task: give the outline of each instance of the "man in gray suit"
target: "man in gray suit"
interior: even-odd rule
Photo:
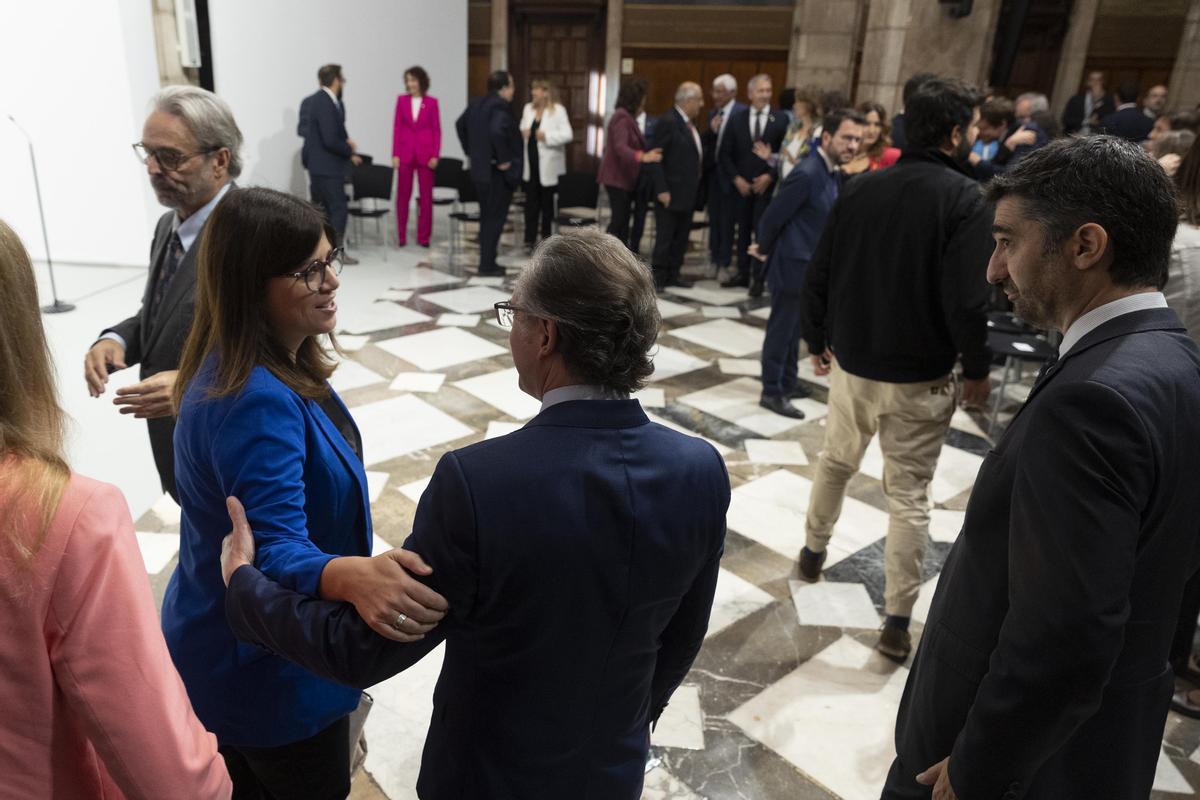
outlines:
[[[110,373],[139,363],[141,382],[118,390],[113,402],[123,413],[147,420],[152,450],[164,491],[175,497],[172,441],[174,426],[172,403],[178,361],[193,318],[196,283],[195,263],[199,240],[207,218],[241,171],[242,135],[226,102],[210,92],[192,86],[171,86],[161,90],[144,125],[142,141],[133,146],[138,157],[146,164],[151,184],[160,203],[171,210],[159,219],[150,251],[150,268],[141,307],[133,316],[103,331],[85,356],[84,375],[93,398],[104,394]]]

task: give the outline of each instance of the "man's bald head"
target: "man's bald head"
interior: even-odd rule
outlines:
[[[696,83],[688,81],[680,84],[675,94],[675,105],[690,119],[695,118],[703,104],[703,96],[701,87]]]

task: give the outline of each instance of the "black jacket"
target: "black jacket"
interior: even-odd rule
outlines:
[[[523,170],[523,156],[522,139],[508,103],[497,94],[489,94],[472,100],[456,122],[456,131],[463,151],[469,158],[471,179],[477,183],[489,183],[496,177],[514,188],[520,183]],[[505,163],[511,164],[508,170],[498,170],[495,165]]]
[[[302,151],[302,163],[312,176],[337,177],[344,176],[349,170],[353,153],[348,141],[349,137],[345,125],[345,103],[335,104],[324,89],[319,90],[303,100],[300,107],[297,132],[304,140]]]
[[[964,527],[945,564],[899,710],[895,740],[902,769],[894,769],[885,798],[916,796],[911,776],[950,755],[950,778],[958,797],[1039,800],[1132,799],[1150,796],[1174,679],[1167,660],[1186,579],[1200,566],[1200,496],[1194,484],[1200,467],[1200,353],[1173,311],[1163,308],[1123,314],[1088,333],[1044,375],[1004,435],[982,464],[966,512]]]
[[[1085,93],[1082,92],[1073,96],[1068,100],[1062,116],[1063,132],[1068,135],[1078,132],[1087,120],[1085,120]],[[1116,110],[1111,95],[1106,95],[1100,102],[1093,107],[1092,118],[1099,120]]]
[[[732,183],[737,175],[751,182],[760,175],[773,171],[771,165],[753,153],[754,142],[751,129],[751,119],[752,107],[745,107],[734,112],[728,121],[717,157],[720,170],[726,181]],[[769,146],[774,154],[779,152],[788,127],[788,118],[777,110],[769,109],[767,117],[764,121],[761,140]]]
[[[893,167],[859,176],[850,181],[833,208],[807,273],[803,294],[803,334],[811,352],[820,353],[829,345],[842,368],[859,377],[896,384],[934,380],[949,373],[960,356],[965,377],[979,380],[988,374],[990,357],[986,347],[986,306],[989,294],[985,270],[993,248],[991,236],[992,213],[965,167],[938,151],[907,151]]]
[[[1139,108],[1135,106],[1131,106],[1106,115],[1102,120],[1103,132],[1139,144],[1148,138],[1154,126],[1154,121]]]
[[[655,195],[670,192],[671,197],[669,211],[690,212],[696,207],[702,168],[701,154],[696,145],[696,140],[681,113],[673,108],[658,119],[650,136],[650,148],[662,148],[662,162],[646,165],[646,170],[652,181]]]

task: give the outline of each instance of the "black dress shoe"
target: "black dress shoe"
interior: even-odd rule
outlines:
[[[818,582],[823,565],[827,557],[827,551],[816,553],[810,550],[805,546],[801,550],[798,567],[799,574],[801,579],[810,583]]]
[[[750,284],[748,294],[752,298],[758,298],[762,296],[764,292],[764,281],[757,279]]]
[[[810,389],[802,385],[798,385],[786,393],[785,394],[786,399],[802,399],[810,397],[812,393]]]
[[[692,281],[688,281],[677,277],[671,277],[666,282],[666,286],[681,288],[692,288],[694,284]]]
[[[801,420],[805,418],[804,412],[792,406],[788,400],[784,397],[776,395],[763,395],[760,400],[760,406],[764,407],[778,414],[791,418]]]
[[[480,269],[476,271],[479,277],[489,277],[506,276],[506,271],[502,268],[498,268],[493,270],[488,270]]]
[[[721,288],[745,288],[749,286],[749,278],[746,276],[736,275],[720,283]]]

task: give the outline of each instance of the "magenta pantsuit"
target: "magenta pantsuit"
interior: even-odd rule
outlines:
[[[396,207],[399,243],[404,244],[407,238],[408,216],[414,171],[418,182],[419,198],[417,240],[419,244],[428,245],[432,230],[432,193],[435,171],[427,166],[431,159],[439,157],[441,142],[440,114],[436,98],[426,95],[421,98],[417,117],[413,118],[412,97],[407,94],[398,97],[395,113],[393,157],[399,160]]]

